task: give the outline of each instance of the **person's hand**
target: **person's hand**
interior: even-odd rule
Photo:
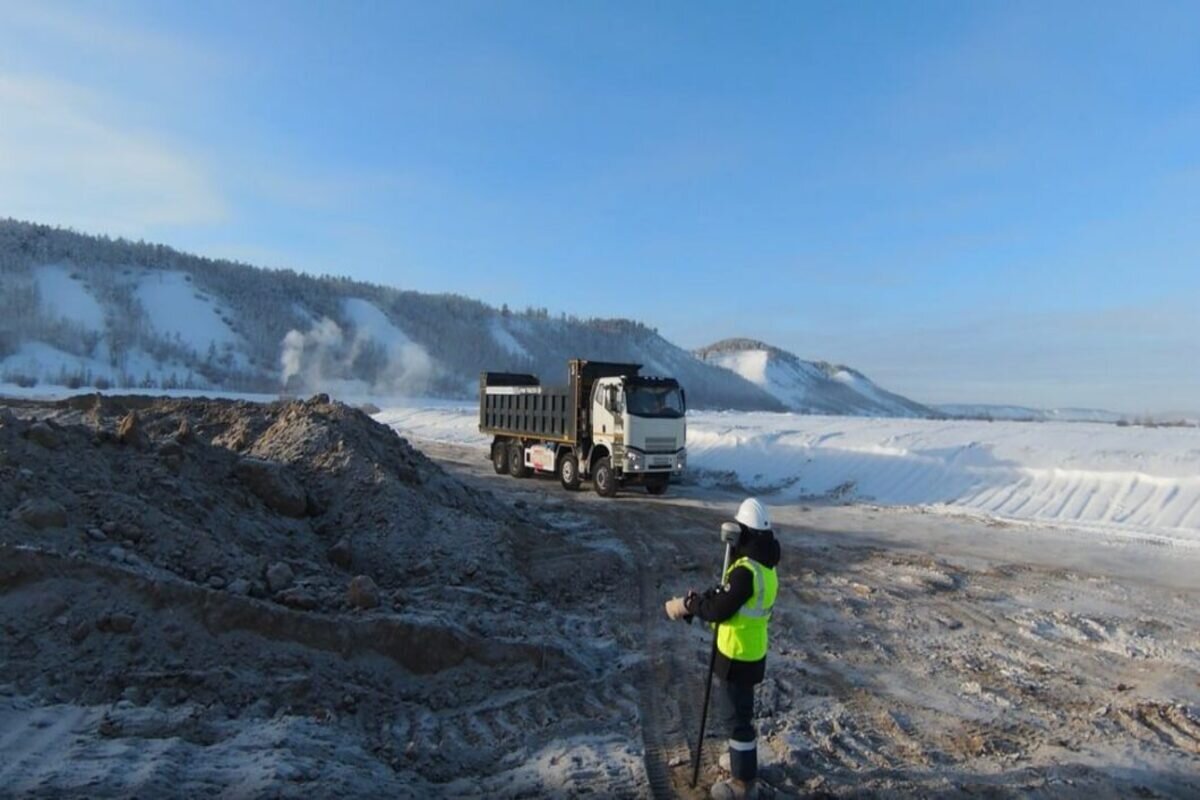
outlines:
[[[695,590],[689,590],[685,599],[684,598],[684,603],[689,615],[693,615],[697,612],[700,603],[701,597]]]
[[[667,601],[665,605],[665,611],[668,618],[674,621],[683,619],[689,615],[685,603],[685,599],[681,597],[676,597]]]

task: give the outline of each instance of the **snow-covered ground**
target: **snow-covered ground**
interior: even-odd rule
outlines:
[[[1200,548],[1200,430],[1127,428],[1089,423],[1019,423],[830,417],[764,413],[694,412],[689,415],[689,467],[707,478],[725,478],[780,503],[808,502],[822,498],[979,515],[1013,521],[1066,526],[1121,538],[1132,538]],[[451,403],[421,403],[384,410],[377,418],[411,438],[485,447],[489,439],[478,433],[475,406]]]

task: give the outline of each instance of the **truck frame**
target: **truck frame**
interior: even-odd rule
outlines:
[[[522,478],[535,473],[555,473],[566,490],[577,490],[584,479],[590,479],[597,494],[612,498],[622,486],[641,485],[652,495],[664,494],[672,477],[678,477],[686,466],[686,396],[675,379],[640,376],[642,365],[574,359],[568,362],[567,386],[543,386],[535,375],[500,372],[481,372],[479,431],[493,437],[489,455],[496,473]]]

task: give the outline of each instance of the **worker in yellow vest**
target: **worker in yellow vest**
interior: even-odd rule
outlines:
[[[673,620],[697,618],[717,625],[717,654],[714,671],[723,683],[723,717],[729,731],[728,760],[720,759],[732,777],[714,784],[710,795],[717,800],[743,800],[756,797],[757,761],[756,732],[754,724],[754,687],[764,679],[768,640],[768,626],[777,591],[776,567],[780,559],[780,546],[774,536],[766,508],[756,498],[749,498],[741,504],[735,517],[741,532],[722,584],[703,593],[689,592],[686,597],[672,599],[666,603],[667,616]]]

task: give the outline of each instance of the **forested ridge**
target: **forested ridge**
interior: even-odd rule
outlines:
[[[655,328],[627,319],[582,319],[533,308],[515,311],[456,294],[427,294],[330,275],[317,276],[186,254],[163,245],[81,234],[70,230],[6,219],[0,222],[0,359],[3,382],[162,388],[220,388],[243,391],[316,390],[321,383],[358,385],[382,393],[398,391],[464,398],[473,393],[481,369],[533,372],[548,382],[562,382],[568,357],[644,363],[647,374],[674,375],[686,386],[693,406],[779,410],[780,403],[757,387],[725,369],[705,363],[659,336]],[[181,274],[194,295],[232,333],[225,341],[188,339],[164,331],[152,321],[164,310],[148,308],[142,292],[148,281]],[[104,321],[87,320],[63,297],[45,296],[38,270],[58,269],[98,304]],[[408,340],[403,346],[367,332],[347,309],[350,300],[370,302]],[[37,359],[51,351],[60,362],[56,371]],[[302,368],[288,370],[289,345]]]

